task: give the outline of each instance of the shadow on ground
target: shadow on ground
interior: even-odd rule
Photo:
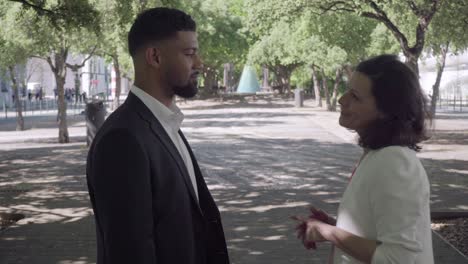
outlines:
[[[427,144],[446,145],[468,145],[468,131],[462,130],[437,130],[430,136],[432,137],[423,143]]]
[[[247,113],[221,113],[187,114],[185,115],[184,128],[200,127],[207,128],[219,128],[240,127],[245,127],[247,130],[251,127],[258,127],[279,124],[284,124],[284,121],[280,118],[289,117],[293,117],[312,116],[307,114],[295,113],[264,112],[249,112]]]
[[[293,108],[294,106],[293,102],[289,101],[285,101],[280,99],[275,100],[268,100],[261,102],[257,102],[253,100],[231,100],[215,102],[210,103],[212,104],[195,106],[185,107],[183,103],[180,104],[184,110],[199,110],[220,109],[231,109],[238,108],[236,109],[255,108],[282,108],[280,109],[289,108]],[[277,103],[272,101],[278,101],[281,100],[282,104]]]
[[[325,263],[330,249],[328,244],[319,245],[317,251],[308,251],[304,249],[301,243],[295,236],[295,222],[288,217],[299,214],[306,216],[309,204],[314,204],[329,211],[336,207],[336,204],[319,201],[321,196],[327,196],[327,194],[300,190],[251,190],[235,189],[219,190],[211,191],[221,211],[231,260],[233,264],[256,263],[264,264],[271,263]]]
[[[329,247],[323,244],[316,253],[304,250],[294,234],[294,222],[289,219],[291,215],[307,213],[308,206],[312,204],[334,214],[351,172],[360,155],[360,150],[351,144],[321,141],[312,139],[288,139],[288,131],[283,131],[284,138],[255,137],[250,135],[231,133],[228,128],[230,123],[245,129],[266,124],[276,124],[278,115],[284,119],[292,115],[284,114],[259,112],[255,113],[233,113],[233,122],[217,121],[226,118],[226,114],[211,114],[199,113],[188,115],[187,120],[193,132],[186,133],[205,175],[206,180],[221,211],[231,258],[233,264],[300,263],[326,263]],[[86,187],[85,170],[87,148],[82,137],[72,139],[76,143],[71,146],[63,145],[57,146],[54,141],[42,140],[41,149],[33,147],[0,152],[0,212],[19,212],[27,216],[16,225],[0,232],[0,263],[29,263],[86,264],[95,262],[95,231]],[[468,167],[466,161],[424,158],[422,161],[431,179],[433,207],[451,207],[462,208],[468,205],[466,188]],[[222,122],[216,125],[227,129],[217,133],[197,131],[198,127],[208,126],[214,122]],[[256,116],[259,120],[248,120]]]
[[[95,230],[85,180],[85,158],[87,151],[85,145],[64,146],[57,147],[34,148],[0,152],[2,159],[0,163],[0,211],[22,213],[27,217],[21,220],[15,225],[4,230],[0,234],[0,263],[58,263],[62,264],[73,263],[93,263],[95,258]]]
[[[422,159],[422,162],[428,174],[431,185],[431,209],[437,211],[468,211],[468,162],[463,160],[446,160],[426,159]]]

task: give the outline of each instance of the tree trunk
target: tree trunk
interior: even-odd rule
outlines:
[[[262,69],[263,71],[262,88],[263,91],[268,91],[270,90],[269,77],[269,69],[267,67],[263,67]]]
[[[284,88],[281,79],[280,72],[277,67],[273,68],[271,70],[274,74],[274,80],[272,85],[273,91],[277,90],[279,93],[280,94],[284,94]]]
[[[78,73],[78,70],[84,66],[86,62],[87,61],[92,57],[96,48],[97,47],[95,47],[92,52],[88,55],[88,57],[83,60],[81,64],[77,64],[71,65],[66,62],[68,51],[67,49],[64,49],[64,53],[61,55],[64,59],[65,70],[64,70],[66,75],[66,68],[68,68],[72,70],[75,78],[75,104],[77,103],[79,99],[78,99],[81,95],[80,89],[81,83]],[[48,62],[52,69],[54,69],[53,63],[52,62],[50,58],[49,58],[44,59]],[[55,66],[56,64],[57,66],[57,60],[56,62]]]
[[[58,114],[57,118],[59,131],[58,140],[59,143],[69,143],[69,136],[67,122],[67,104],[65,100],[65,95],[64,86],[66,78],[66,59],[68,55],[68,48],[62,48],[59,53],[55,53],[54,63],[50,57],[48,57],[46,59],[51,69],[54,74],[56,82],[58,97]]]
[[[446,57],[450,43],[448,42],[443,46],[441,48],[441,53],[437,58],[437,75],[436,80],[432,88],[433,88],[430,110],[432,117],[435,117],[436,113],[436,108],[437,102],[439,98],[440,84],[443,72],[445,67]]]
[[[406,1],[409,8],[417,18],[418,23],[416,29],[415,44],[410,48],[408,38],[402,32],[389,18],[389,17],[382,8],[382,6],[375,1],[366,1],[373,12],[361,12],[360,15],[362,16],[371,18],[383,23],[387,27],[397,40],[406,58],[406,63],[419,77],[418,60],[424,48],[425,42],[425,34],[434,16],[441,7],[444,1],[432,0],[424,7],[416,5],[415,1]]]
[[[416,74],[419,78],[418,58],[419,58],[421,53],[419,52],[418,54],[408,52],[404,54],[407,56],[406,57],[405,64],[411,68]]]
[[[10,77],[12,82],[12,86],[15,99],[14,101],[17,114],[16,131],[21,131],[25,130],[24,124],[24,120],[22,112],[22,106],[19,94],[18,83],[16,76],[14,67],[13,66],[9,66]]]
[[[350,65],[346,65],[344,69],[344,71],[348,80],[349,82],[351,78],[353,73],[353,69]]]
[[[284,88],[287,93],[288,96],[292,95],[292,93],[290,83],[290,75],[288,74],[286,74],[281,76],[281,80]]]
[[[232,68],[231,63],[225,63],[223,66],[224,69],[223,74],[223,85],[225,89],[226,92],[230,91],[231,86],[231,82],[232,76],[231,78],[232,73],[231,68]]]
[[[339,67],[336,71],[335,81],[334,84],[332,100],[331,107],[330,111],[336,111],[337,102],[338,92],[339,86],[341,82],[342,73],[342,69],[340,68]]]
[[[279,78],[283,88],[282,90],[287,92],[287,95],[291,97],[292,93],[290,85],[291,71],[285,67],[284,66],[280,66],[278,70],[279,72]]]
[[[69,143],[69,137],[67,121],[67,103],[65,99],[64,92],[64,88],[66,73],[63,73],[63,76],[55,75],[57,88],[58,92],[58,115],[59,137],[59,143]]]
[[[331,111],[330,93],[329,90],[327,79],[327,78],[323,69],[321,70],[322,76],[322,82],[323,90],[325,95],[326,101],[326,106],[327,110]]]
[[[205,79],[204,88],[207,93],[211,94],[213,91],[213,86],[215,85],[215,81],[216,75],[214,70],[210,67],[206,67],[205,70]]]
[[[74,70],[73,71],[73,75],[75,79],[75,85],[74,89],[75,99],[75,106],[79,101],[79,99],[81,95],[80,90],[80,81],[78,71],[78,69]]]
[[[234,80],[234,64],[230,62],[225,64],[224,65],[224,74],[223,79],[224,87],[226,92],[233,92]]]
[[[117,54],[114,54],[112,57],[116,76],[115,85],[116,83],[115,91],[115,95],[113,103],[113,108],[114,110],[118,108],[120,105],[121,85],[121,73],[119,60]]]
[[[318,107],[322,107],[322,100],[320,90],[320,84],[318,80],[317,73],[315,66],[312,66],[311,68],[311,72],[313,81],[315,97],[316,105]]]

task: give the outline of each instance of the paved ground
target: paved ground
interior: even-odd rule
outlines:
[[[324,263],[329,249],[328,245],[322,245],[317,252],[306,252],[294,237],[293,224],[289,219],[290,215],[303,213],[309,204],[314,204],[334,214],[352,168],[360,154],[360,149],[354,145],[354,134],[336,125],[337,115],[311,107],[307,101],[305,108],[296,109],[287,101],[259,101],[249,103],[227,102],[222,106],[213,102],[203,102],[182,104],[186,117],[183,128],[197,156],[209,185],[222,213],[231,259],[234,264],[267,263]],[[19,133],[13,131],[12,120],[0,120],[0,212],[21,212],[28,216],[16,225],[0,232],[0,264],[18,263],[39,264],[45,263],[70,264],[82,264],[95,263],[95,248],[93,218],[88,199],[84,174],[86,153],[84,117],[79,115],[70,116],[70,126],[71,144],[61,145],[55,143],[57,132],[52,114],[27,120],[35,128]],[[432,181],[432,210],[468,210],[468,115],[444,113],[436,122],[437,132],[420,156]],[[468,263],[468,262],[434,235],[434,245],[437,263]]]

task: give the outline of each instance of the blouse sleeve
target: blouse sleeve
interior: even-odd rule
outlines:
[[[418,158],[410,151],[406,151],[399,147],[394,148],[390,147],[379,151],[374,154],[373,167],[369,188],[369,200],[371,204],[372,214],[375,220],[377,235],[377,240],[381,242],[374,253],[371,264],[404,263],[414,263],[418,253],[422,251],[423,247],[421,239],[421,231],[418,231],[418,225],[424,224],[423,217],[428,217],[424,212],[428,206],[429,200],[429,186],[426,174]]]

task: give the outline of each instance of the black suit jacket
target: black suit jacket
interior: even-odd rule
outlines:
[[[179,132],[191,156],[196,176],[199,198],[198,202],[184,162],[175,146],[160,123],[138,97],[130,93],[124,104],[110,115],[97,134],[88,152],[87,171],[88,189],[96,221],[98,264],[220,264],[229,263],[228,254],[219,211],[207,187],[196,160],[183,134]]]

